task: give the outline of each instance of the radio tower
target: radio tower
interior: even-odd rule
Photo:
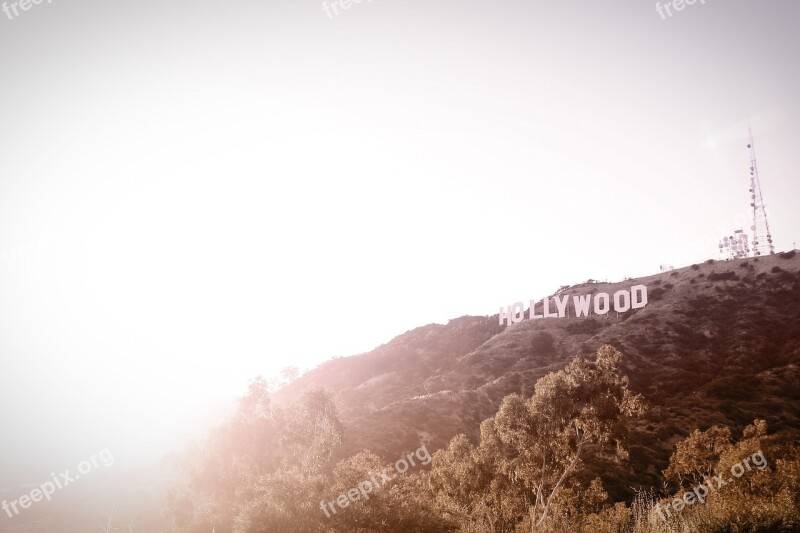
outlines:
[[[749,130],[749,143],[747,146],[750,150],[751,163],[750,164],[750,182],[751,206],[753,209],[753,224],[751,228],[753,235],[752,248],[755,257],[768,253],[771,255],[774,254],[774,248],[772,236],[770,232],[767,216],[766,206],[764,204],[758,172],[752,130]]]

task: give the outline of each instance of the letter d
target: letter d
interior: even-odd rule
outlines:
[[[648,298],[647,287],[644,285],[636,285],[631,288],[631,309],[637,309],[645,307],[648,303]]]

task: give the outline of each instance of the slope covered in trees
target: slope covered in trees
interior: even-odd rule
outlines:
[[[265,384],[255,382],[238,413],[189,460],[192,483],[173,496],[171,512],[182,531],[542,531],[667,531],[687,525],[691,530],[724,531],[733,523],[742,530],[790,531],[798,521],[798,431],[800,421],[800,258],[787,255],[735,262],[709,263],[624,283],[643,283],[651,289],[648,307],[617,316],[525,321],[510,327],[499,326],[497,317],[466,317],[413,330],[367,354],[330,361],[268,397]],[[432,462],[400,475],[334,514],[323,512],[321,503],[337,497],[422,445],[435,454]],[[758,451],[769,462],[695,505],[665,513],[663,504]],[[624,284],[587,283],[561,289],[561,294],[615,292]]]
[[[539,379],[530,398],[512,394],[504,399],[497,414],[482,423],[479,441],[474,446],[464,434],[454,437],[447,448],[434,454],[431,471],[408,472],[408,463],[402,458],[391,466],[367,450],[336,464],[332,471],[326,468],[344,430],[328,393],[310,390],[297,404],[286,407],[271,406],[263,382],[255,382],[235,413],[188,461],[191,483],[171,498],[170,507],[179,532],[361,532],[382,531],[473,532],[638,531],[642,532],[691,531],[791,531],[800,518],[800,432],[789,430],[770,436],[765,420],[757,420],[745,428],[738,443],[732,441],[730,428],[716,426],[704,432],[696,431],[678,444],[663,475],[668,483],[661,492],[640,490],[633,502],[615,502],[604,489],[603,476],[593,476],[587,464],[604,467],[629,460],[625,449],[631,423],[647,410],[644,400],[630,391],[627,378],[621,374],[622,354],[610,346],[601,347],[595,358],[574,358],[564,369]]]

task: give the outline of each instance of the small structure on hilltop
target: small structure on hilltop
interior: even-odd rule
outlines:
[[[752,131],[749,129],[749,140],[747,147],[750,151],[750,184],[749,188],[750,200],[750,207],[752,211],[752,223],[750,228],[752,232],[752,240],[743,229],[738,229],[731,235],[723,237],[719,242],[719,258],[727,260],[766,255],[773,255],[775,251],[773,240],[769,225],[767,211],[763,198],[757,163]]]
[[[775,253],[772,237],[769,226],[766,207],[764,203],[758,171],[754,143],[752,135],[752,130],[748,130],[750,138],[747,146],[750,151],[750,187],[751,205],[753,212],[753,223],[751,227],[753,234],[753,253],[755,257],[766,254],[771,255]]]

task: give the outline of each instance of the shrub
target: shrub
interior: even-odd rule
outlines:
[[[791,259],[795,257],[796,255],[796,250],[792,250],[787,252],[778,254],[780,258],[785,259]]]
[[[538,355],[550,355],[555,353],[555,340],[551,333],[543,331],[535,334],[531,340],[531,347],[534,353]]]
[[[669,290],[670,289],[671,289],[675,286],[671,283],[668,283],[664,285],[664,288]]]
[[[700,268],[701,267],[697,264],[693,264],[692,266],[691,264],[691,268],[694,270],[699,270]]]
[[[587,318],[574,321],[572,321],[567,324],[564,329],[571,334],[593,334],[602,328],[602,324],[594,318]]]
[[[710,265],[715,263],[715,261],[716,260],[710,259],[705,262],[705,263]]]
[[[775,274],[783,272],[783,268],[782,270],[779,266],[774,266],[771,270],[771,272]]]
[[[649,299],[655,301],[662,299],[664,294],[666,293],[666,289],[659,287],[649,292]]]
[[[713,272],[709,274],[708,279],[712,281],[727,281],[725,280],[737,281],[741,278],[733,271],[727,271],[719,273]]]

